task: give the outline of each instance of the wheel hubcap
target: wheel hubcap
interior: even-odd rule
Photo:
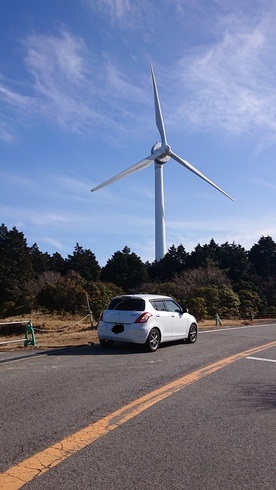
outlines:
[[[156,348],[158,345],[158,334],[156,333],[152,333],[150,341],[150,343],[152,347],[152,348]]]
[[[196,338],[196,329],[195,327],[191,327],[190,334],[190,338],[191,340],[195,340]]]

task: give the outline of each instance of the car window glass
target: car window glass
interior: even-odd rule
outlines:
[[[109,310],[113,310],[132,311],[144,311],[145,309],[145,303],[144,299],[140,298],[115,298],[110,304],[108,308]]]
[[[112,299],[108,307],[109,310],[111,310],[115,309],[116,306],[124,300],[125,299],[121,297],[117,297],[113,299]]]
[[[164,300],[166,307],[167,310],[170,311],[174,312],[178,311],[177,312],[181,311],[181,309],[179,305],[174,301],[172,300]]]
[[[163,300],[151,300],[150,302],[155,310],[160,311],[165,311],[165,306]]]

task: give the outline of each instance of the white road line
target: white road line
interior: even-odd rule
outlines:
[[[208,330],[202,330],[201,332],[199,325],[199,332],[200,334],[213,333],[218,333],[224,331],[233,330],[246,329],[253,328],[257,328],[271,326],[275,326],[275,323],[271,324],[267,324],[251,325],[234,327],[216,328]]]
[[[270,359],[261,358],[249,356],[245,358],[248,359],[261,361],[270,362],[274,362],[275,364],[276,360]]]

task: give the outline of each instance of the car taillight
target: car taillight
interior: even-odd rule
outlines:
[[[152,315],[152,314],[148,312],[144,312],[146,313],[143,313],[136,319],[134,323],[146,323],[148,320]]]

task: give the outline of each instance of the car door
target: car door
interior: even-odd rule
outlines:
[[[188,324],[188,320],[185,314],[182,310],[180,306],[172,299],[166,299],[164,301],[166,309],[169,313],[171,318],[171,339],[181,338],[185,338],[187,336]]]
[[[156,320],[156,323],[159,328],[161,332],[162,340],[168,340],[171,338],[172,322],[171,312],[167,311],[165,304],[163,299],[156,299],[150,301],[153,307],[156,312],[155,316]]]

